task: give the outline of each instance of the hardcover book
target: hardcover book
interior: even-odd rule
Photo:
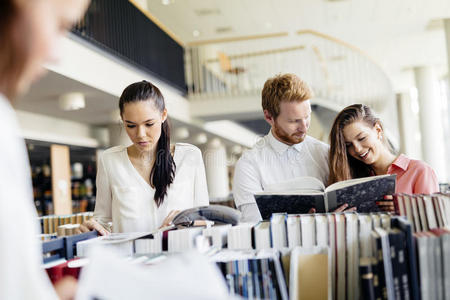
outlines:
[[[263,219],[269,219],[272,213],[283,212],[290,214],[308,213],[312,207],[319,213],[335,211],[333,210],[346,203],[350,207],[356,207],[359,212],[374,212],[379,211],[376,201],[383,200],[384,195],[394,194],[395,190],[395,175],[382,175],[348,180],[332,184],[326,188],[318,179],[310,177],[297,178],[295,181],[297,187],[293,187],[289,190],[272,189],[255,195],[256,202]],[[289,186],[282,184],[280,186]]]

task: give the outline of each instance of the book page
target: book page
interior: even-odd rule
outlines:
[[[361,183],[380,179],[381,178],[392,176],[392,175],[387,174],[385,175],[371,176],[362,178],[358,178],[337,182],[329,186],[325,189],[326,192],[331,191],[337,190],[345,187],[355,185]]]
[[[312,177],[299,177],[289,180],[285,181],[274,184],[270,184],[265,186],[263,193],[280,194],[280,193],[287,194],[300,194],[305,193],[324,192],[325,188],[324,184],[316,178]]]
[[[375,212],[379,211],[379,207],[376,204],[377,201],[381,201],[385,195],[391,195],[395,193],[396,175],[384,175],[382,176],[375,176],[367,178],[362,178],[365,180],[352,180],[350,185],[338,186],[339,185],[330,186],[325,194],[326,198],[327,211],[332,211],[338,207],[345,203],[350,207],[356,207],[358,212]]]

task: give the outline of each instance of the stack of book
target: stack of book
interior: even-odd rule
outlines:
[[[41,234],[53,234],[58,232],[58,227],[62,225],[72,225],[81,224],[85,221],[91,219],[93,216],[93,212],[85,212],[81,213],[66,215],[53,215],[43,216],[38,218],[39,222],[41,225]],[[63,236],[70,235],[70,230],[66,233],[65,228],[59,230],[59,233]]]
[[[422,299],[450,299],[450,230],[446,229],[431,229],[430,231],[414,233],[414,237],[417,245],[417,253],[419,265],[418,265],[420,288]]]
[[[145,245],[140,244],[136,245],[136,241],[140,239],[151,239],[156,238],[161,245],[160,235],[155,234],[146,232],[147,233],[113,233],[105,236],[101,236],[92,239],[81,241],[76,244],[77,256],[80,257],[84,257],[88,254],[89,250],[95,247],[100,247],[112,249],[121,255],[126,256],[131,256],[137,253],[135,248],[142,249],[149,245]]]
[[[391,229],[374,228],[371,233],[370,243],[372,247],[372,255],[363,256],[360,260],[360,267],[361,288],[363,299],[450,299],[450,231],[445,229],[433,229],[428,231],[413,233],[413,226],[405,217],[393,217]]]
[[[329,248],[330,270],[330,292],[334,299],[355,299],[359,297],[360,288],[359,283],[359,257],[373,257],[374,251],[371,246],[371,235],[374,228],[390,229],[391,215],[384,213],[360,214],[356,213],[341,213],[290,215],[283,213],[274,213],[269,221],[262,221],[256,224],[248,223],[239,224],[235,226],[215,226],[201,230],[197,228],[187,229],[181,229],[169,231],[169,252],[179,252],[194,248],[194,238],[202,235],[216,241],[213,245],[218,249],[249,251],[273,249],[288,252],[297,247],[301,247],[306,251],[315,247]],[[320,277],[315,278],[320,281]]]
[[[229,288],[231,295],[238,295],[244,298],[253,299],[279,299],[288,300],[288,294],[287,286],[281,262],[281,257],[280,252],[273,249],[262,251],[251,251],[247,252],[231,251],[223,251],[218,253],[211,257],[211,260],[216,262],[221,270]]]
[[[422,195],[418,194],[414,195],[402,194],[394,194],[394,203],[396,214],[407,217],[406,218],[411,222],[413,231],[416,232],[427,231],[436,228],[450,228],[450,194],[441,194]]]
[[[256,224],[250,223],[204,227],[195,227],[150,233],[113,234],[77,243],[77,256],[84,256],[90,247],[98,245],[114,249],[126,256],[147,255],[170,255],[199,247],[199,243],[207,241],[213,250],[208,253],[212,261],[217,262],[232,294],[251,299],[367,299],[450,299],[450,231],[445,228],[424,229],[420,218],[420,231],[414,232],[414,222],[410,222],[406,216],[395,216],[385,213],[348,213],[296,214],[276,213],[271,216],[270,221],[262,221]],[[447,218],[445,211],[447,201],[445,197],[433,207],[443,207],[442,219]],[[428,214],[424,208],[426,219],[429,225]]]

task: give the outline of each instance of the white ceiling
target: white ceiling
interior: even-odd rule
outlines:
[[[54,72],[49,71],[47,75],[33,85],[27,94],[15,102],[15,108],[21,110],[68,120],[80,122],[93,125],[100,125],[109,124],[113,122],[112,112],[118,108],[118,98],[109,94]],[[58,107],[58,100],[59,96],[70,92],[82,92],[85,96],[86,104],[86,108],[76,111],[64,111]]]
[[[169,5],[163,5],[161,0],[147,0],[145,4],[149,12],[184,42],[187,43],[245,36],[284,32],[292,34],[298,30],[311,29],[333,36],[357,47],[377,61],[392,81],[395,91],[401,91],[409,88],[414,84],[411,67],[423,65],[431,65],[437,68],[440,77],[447,73],[447,63],[444,31],[439,19],[450,18],[450,0],[337,0],[333,1],[317,0],[171,0]],[[193,31],[199,30],[199,36],[194,38]]]
[[[447,63],[444,31],[438,22],[431,22],[435,25],[433,30],[426,30],[431,21],[450,17],[450,0],[342,0],[338,1],[308,0],[171,0],[171,4],[165,7],[160,0],[141,0],[146,2],[149,11],[186,43],[209,40],[282,32],[292,33],[304,29],[310,29],[330,35],[356,46],[373,58],[383,69],[392,81],[395,89],[399,91],[409,89],[414,83],[411,67],[422,65],[436,66],[440,77],[447,73]],[[118,98],[53,72],[49,72],[25,97],[16,101],[16,107],[22,110],[94,125],[111,124],[111,111],[117,109]],[[72,91],[83,92],[86,96],[86,109],[78,111],[66,112],[59,109],[57,99],[61,94]],[[217,33],[216,28],[233,27],[231,32]],[[193,134],[202,131],[194,126],[190,128]],[[194,37],[192,33],[195,29],[200,31],[200,37]],[[200,16],[202,12],[212,11],[212,15]],[[176,123],[174,127],[187,125]]]
[[[117,111],[119,98],[104,92],[52,71],[49,71],[38,83],[34,84],[26,95],[18,99],[13,103],[16,109],[43,115],[82,123],[92,125],[102,126],[117,123],[114,113]],[[184,123],[175,119],[169,119],[172,129],[183,127],[187,128],[189,132],[189,137],[185,139],[178,139],[175,132],[172,136],[174,142],[188,142],[197,144],[196,135],[201,133],[205,134],[209,140],[220,136],[211,130],[205,130],[202,125]],[[75,111],[64,111],[59,108],[58,101],[59,96],[70,92],[80,92],[85,95],[86,107],[83,109]],[[220,137],[224,144],[229,147],[236,145],[236,140],[224,137]]]

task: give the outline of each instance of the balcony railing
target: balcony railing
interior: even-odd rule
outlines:
[[[390,82],[383,70],[370,58],[354,47],[331,37],[312,31],[300,31],[294,36],[290,35],[253,40],[212,44],[187,48],[186,64],[188,91],[191,100],[206,100],[212,98],[250,94],[259,95],[265,82],[268,78],[280,73],[296,73],[312,87],[316,97],[332,103],[340,107],[354,103],[365,103],[381,111],[385,103],[394,101],[394,93]]]
[[[73,33],[106,51],[122,59],[138,68],[155,76],[183,92],[186,92],[186,88],[184,68],[184,48],[170,37],[129,1],[119,0],[92,0],[89,8],[85,16],[73,29]]]

